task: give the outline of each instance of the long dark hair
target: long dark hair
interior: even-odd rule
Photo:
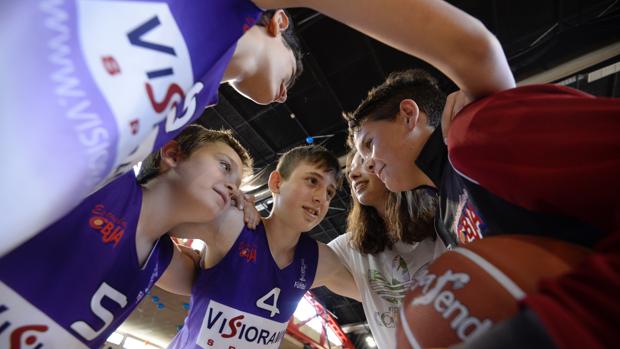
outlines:
[[[435,235],[434,224],[434,216],[437,203],[437,199],[434,193],[430,193],[423,189],[398,193],[389,192],[386,207],[386,220],[382,218],[374,207],[362,205],[358,200],[352,188],[351,193],[352,205],[347,218],[347,228],[352,246],[361,252],[367,254],[375,254],[391,248],[398,240],[409,244],[420,241]],[[347,156],[347,171],[349,171],[355,151],[351,150]]]

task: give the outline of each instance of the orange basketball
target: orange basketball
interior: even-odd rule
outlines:
[[[569,271],[589,254],[589,250],[584,247],[553,239],[532,236],[506,235],[486,238],[445,253],[424,269],[417,273],[412,282],[412,287],[405,299],[400,314],[400,322],[397,335],[398,348],[448,347],[466,340],[487,330],[495,324],[517,313],[517,302],[524,298],[526,294],[535,291],[540,280],[546,278],[556,277]]]

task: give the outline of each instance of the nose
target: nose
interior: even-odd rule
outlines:
[[[230,196],[232,196],[236,193],[237,189],[237,186],[234,184],[230,182],[229,182],[225,184],[225,188],[228,192]]]
[[[313,196],[313,201],[319,205],[321,206],[328,200],[328,196],[327,189],[318,189],[314,191]]]
[[[366,159],[363,166],[368,173],[377,174],[374,172],[375,168],[375,163],[374,158],[370,157]]]
[[[352,182],[358,179],[361,175],[360,170],[360,166],[358,165],[352,165],[349,172],[348,176],[350,181]]]

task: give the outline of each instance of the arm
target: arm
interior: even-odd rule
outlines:
[[[477,99],[495,92],[515,87],[515,82],[500,44],[496,38],[478,20],[444,1],[432,0],[343,0],[339,1],[327,0],[253,0],[257,5],[264,8],[287,7],[308,7],[323,13],[397,49],[425,60],[440,70],[455,82],[459,87],[473,99]]]
[[[191,294],[191,290],[196,274],[196,261],[192,256],[186,253],[194,253],[193,251],[185,253],[181,251],[182,247],[175,244],[172,260],[171,261],[161,278],[156,283],[157,286],[169,292],[176,294],[188,296]]]
[[[312,288],[321,286],[325,286],[335,293],[354,299],[361,302],[361,295],[351,274],[339,258],[329,246],[318,242],[319,252],[319,257],[316,275]]]
[[[244,223],[244,212],[235,207],[231,206],[224,211],[221,215],[210,223],[197,225],[193,224],[187,224],[176,228],[174,233],[175,237],[201,239],[207,244],[208,249],[205,253],[205,265],[210,266],[216,264],[228,251],[236,239]],[[157,286],[169,292],[182,295],[191,295],[191,290],[200,261],[200,257],[190,247],[175,244],[173,256],[170,264],[160,279],[156,283]]]

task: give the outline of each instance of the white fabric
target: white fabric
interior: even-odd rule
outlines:
[[[328,245],[338,256],[353,276],[361,295],[363,307],[367,320],[376,343],[380,349],[391,349],[396,348],[396,324],[398,320],[398,310],[409,288],[415,273],[446,250],[440,239],[427,239],[419,243],[407,244],[400,242],[396,243],[392,250],[387,249],[380,253],[374,255],[362,253],[350,245],[349,234],[344,234],[331,241]]]

